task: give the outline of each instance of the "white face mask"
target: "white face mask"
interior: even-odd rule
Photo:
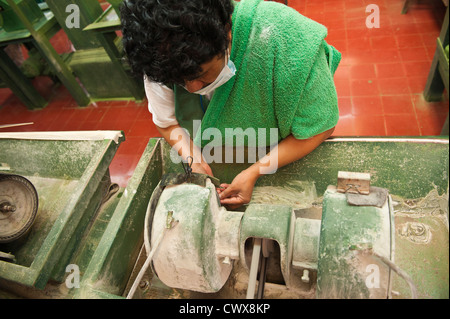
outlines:
[[[225,63],[225,65],[223,69],[219,75],[214,82],[213,82],[207,86],[193,93],[196,93],[194,94],[206,95],[212,92],[217,88],[224,84],[234,76],[236,72],[236,68],[233,62],[229,59],[229,51],[227,51],[228,54],[224,55],[226,60],[228,57],[228,63]]]

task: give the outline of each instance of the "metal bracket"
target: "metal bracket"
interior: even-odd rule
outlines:
[[[15,263],[16,261],[15,256],[11,254],[5,253],[0,251],[0,260],[3,260],[7,262],[11,262]]]
[[[369,173],[364,173],[348,172],[338,171],[338,180],[337,191],[341,193],[350,193],[368,195],[370,192],[370,179],[371,177]]]

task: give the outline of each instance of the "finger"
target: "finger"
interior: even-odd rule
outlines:
[[[226,185],[228,184],[222,184],[218,187],[216,187],[216,190],[219,195],[222,193],[227,186]]]
[[[238,197],[230,197],[221,200],[221,204],[226,205],[242,205],[243,203],[242,199]]]
[[[235,198],[230,198],[222,200],[221,199],[221,204],[225,206],[226,206],[226,208],[230,210],[234,210],[240,207],[244,204],[238,197],[233,197]]]
[[[227,184],[222,184],[218,187],[216,187],[216,189],[222,191],[231,185]]]
[[[221,191],[219,195],[220,199],[224,199],[233,195],[234,193],[234,189],[231,187],[228,186],[226,187]]]

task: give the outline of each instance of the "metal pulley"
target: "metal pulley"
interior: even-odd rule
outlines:
[[[28,179],[18,175],[4,174],[0,174],[0,244],[13,242],[26,234],[30,229],[33,224],[37,214],[38,208],[38,195],[34,186]]]

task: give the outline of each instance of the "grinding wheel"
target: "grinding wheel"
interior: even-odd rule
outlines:
[[[36,217],[38,208],[38,195],[32,183],[27,179],[18,175],[0,174],[0,243],[8,243],[17,240],[29,231]]]

